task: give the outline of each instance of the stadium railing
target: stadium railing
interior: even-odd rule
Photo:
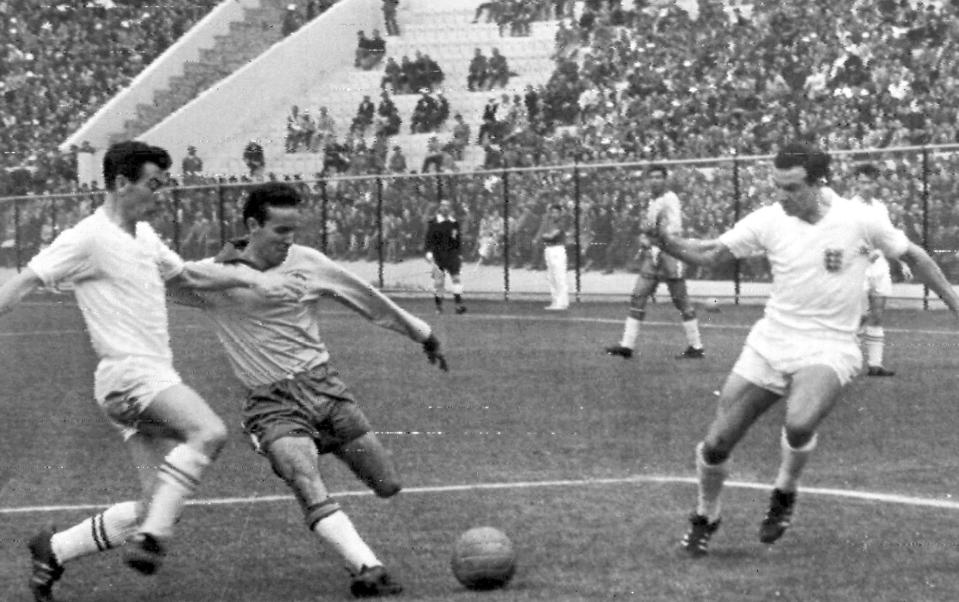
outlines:
[[[340,176],[312,181],[291,181],[305,197],[305,223],[298,240],[364,271],[376,286],[393,291],[425,291],[429,285],[422,246],[426,221],[433,215],[439,199],[450,199],[461,222],[463,261],[485,265],[486,284],[472,286],[507,298],[526,292],[518,284],[525,272],[543,269],[542,245],[537,241],[546,208],[556,202],[566,207],[570,222],[567,243],[576,299],[608,292],[597,284],[599,274],[636,271],[638,223],[650,196],[643,176],[652,162],[640,162],[501,169],[464,173]],[[937,145],[833,152],[832,186],[841,194],[850,193],[852,167],[868,160],[882,170],[879,196],[887,204],[892,221],[932,255],[952,282],[959,282],[959,177],[959,145]],[[750,211],[776,198],[770,178],[770,155],[657,161],[669,169],[671,187],[681,197],[685,237],[712,238],[729,228]],[[169,203],[153,225],[171,246],[189,260],[214,254],[225,241],[244,233],[240,212],[249,184],[222,183],[163,189]],[[0,198],[0,267],[20,268],[59,233],[90,213],[103,201],[103,192]],[[739,300],[752,294],[743,285],[770,281],[766,260],[745,260],[719,270],[690,269],[689,279],[714,281],[715,296]],[[925,290],[922,303],[928,308],[929,296]],[[546,287],[537,281],[538,292]]]

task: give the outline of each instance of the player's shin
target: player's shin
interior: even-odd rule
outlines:
[[[334,549],[343,559],[350,571],[355,574],[360,572],[363,567],[371,567],[383,565],[358,533],[349,517],[341,510],[339,504],[328,497],[326,500],[310,506],[306,510],[306,518],[309,528]]]
[[[135,533],[142,513],[142,503],[127,501],[113,505],[102,512],[86,519],[76,525],[53,535],[51,539],[51,547],[56,557],[61,564],[86,555],[111,549],[121,546]]]
[[[786,430],[783,428],[781,438],[781,463],[774,487],[785,492],[792,492],[796,490],[799,477],[818,441],[818,437],[815,433],[808,442],[795,449],[789,442]]]
[[[173,526],[179,516],[186,499],[192,495],[202,476],[203,471],[211,462],[209,457],[187,445],[182,444],[175,447],[168,453],[158,471],[156,488],[151,499],[147,515],[140,529],[141,532],[150,534],[160,538],[169,538],[172,534]]]
[[[698,515],[707,517],[711,524],[719,518],[721,510],[721,500],[720,495],[725,481],[728,475],[728,459],[716,464],[708,463],[704,456],[705,442],[700,442],[696,448],[696,464],[699,488],[697,511]]]

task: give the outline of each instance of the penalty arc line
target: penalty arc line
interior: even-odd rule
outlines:
[[[546,488],[551,487],[580,487],[653,483],[695,485],[698,480],[694,477],[659,475],[635,475],[626,477],[589,479],[505,482],[411,487],[401,490],[406,494],[426,494]],[[959,510],[959,501],[909,496],[899,494],[820,487],[802,487],[801,492],[805,495],[845,498],[861,501],[951,510]],[[269,495],[263,496],[213,498],[189,500],[186,505],[202,507],[257,504],[293,501],[294,497],[290,495]],[[105,508],[110,504],[75,504],[0,508],[0,515],[43,513],[66,511],[95,510]],[[725,485],[732,488],[769,491],[770,484],[742,481],[729,481]],[[355,490],[331,493],[332,498],[373,496],[373,492],[366,490]]]

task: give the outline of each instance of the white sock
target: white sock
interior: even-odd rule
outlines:
[[[140,502],[126,501],[114,505],[100,513],[86,519],[74,526],[53,535],[51,539],[51,546],[56,557],[61,564],[86,555],[115,548],[124,544],[129,537],[135,533],[140,515],[141,506]]]
[[[865,326],[863,338],[865,344],[867,359],[867,365],[873,367],[879,367],[883,365],[884,339],[884,329],[880,326]]]
[[[620,345],[627,348],[632,349],[634,348],[639,334],[641,321],[631,317],[627,317],[625,323],[622,339]]]
[[[703,346],[701,340],[698,324],[698,320],[694,318],[694,319],[682,322],[683,326],[689,346],[695,349],[701,349]]]
[[[206,455],[184,444],[180,444],[171,450],[158,470],[156,487],[140,531],[162,538],[169,538],[172,534],[173,526],[180,513],[187,498],[193,494],[205,468],[212,462]]]
[[[724,482],[728,475],[728,460],[718,464],[708,464],[703,457],[704,442],[700,442],[696,448],[696,465],[699,484],[699,491],[697,509],[697,514],[707,517],[710,523],[714,522],[719,518],[721,510],[721,501],[720,496]]]
[[[351,571],[357,573],[365,566],[370,567],[383,565],[359,535],[349,517],[341,509],[337,511],[316,522],[313,527],[313,531],[333,548],[344,560]]]
[[[796,491],[798,478],[810,455],[817,445],[818,435],[814,434],[808,443],[799,449],[791,448],[784,429],[781,436],[781,463],[774,487],[786,492]]]

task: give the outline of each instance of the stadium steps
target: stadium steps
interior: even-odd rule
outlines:
[[[281,39],[281,22],[286,0],[263,0],[261,7],[244,10],[244,20],[230,23],[228,35],[215,36],[214,46],[200,51],[200,60],[185,63],[183,74],[172,78],[167,89],[156,92],[152,103],[138,105],[136,118],[126,122],[123,132],[111,137],[111,141],[131,139],[145,132],[217,82],[228,76],[258,56],[268,48]]]
[[[440,65],[446,78],[439,88],[450,102],[450,119],[437,133],[410,134],[408,129],[419,94],[391,95],[402,119],[401,133],[390,140],[389,147],[401,146],[409,169],[419,170],[426,155],[427,141],[435,134],[443,145],[451,138],[454,114],[461,113],[471,129],[471,142],[475,143],[482,120],[483,107],[491,97],[500,98],[503,93],[524,95],[527,85],[538,86],[546,82],[554,70],[553,54],[558,21],[534,22],[528,37],[500,36],[496,24],[471,23],[478,0],[410,0],[405,10],[399,12],[400,36],[387,37],[387,57],[393,57],[399,62],[404,55],[414,58],[416,50],[427,54]],[[356,70],[350,64],[333,77],[313,82],[299,99],[289,102],[316,115],[320,106],[325,106],[335,122],[337,138],[342,142],[364,95],[369,95],[375,105],[379,103],[384,62],[371,71]],[[278,174],[315,174],[314,166],[323,164],[320,153],[284,153],[283,144],[286,114],[271,123],[246,128],[246,138],[271,141],[264,148],[269,156],[270,170]],[[517,73],[504,89],[470,92],[466,84],[469,63],[477,47],[488,57],[495,47],[506,57],[510,70]],[[464,159],[458,163],[461,171],[482,167],[485,157],[483,147],[471,144],[464,150]],[[366,135],[367,145],[373,144],[371,128]],[[312,166],[309,171],[296,171],[306,165]]]

